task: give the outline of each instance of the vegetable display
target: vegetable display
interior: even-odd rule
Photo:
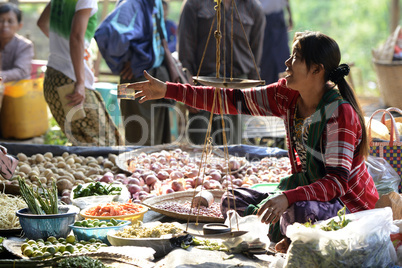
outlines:
[[[373,267],[393,267],[388,265],[392,264],[392,260],[389,259],[389,245],[388,241],[384,241],[378,240],[373,236],[373,243],[352,249],[348,249],[348,243],[353,241],[342,240],[338,241],[329,241],[323,246],[320,245],[319,241],[312,241],[308,242],[296,241],[292,242],[291,254],[288,254],[287,267],[320,267],[335,268],[340,267],[340,264],[344,264],[344,267],[371,267],[361,265],[368,262],[366,260],[372,260],[372,263],[376,263],[389,264],[384,266],[370,266]],[[388,259],[389,262],[383,262]]]
[[[194,237],[191,245],[192,245],[200,249],[206,250],[210,250],[215,251],[213,250],[220,251],[229,251],[229,249],[221,242],[216,241],[214,240],[202,239]]]
[[[154,206],[157,208],[177,213],[178,213],[190,215],[199,215],[203,216],[220,218],[224,219],[220,208],[220,203],[214,202],[208,207],[202,206],[193,208],[191,207],[192,203],[191,201],[187,201],[183,202],[165,202],[162,204]]]
[[[22,197],[18,196],[1,193],[0,196],[0,229],[10,229],[21,228],[19,221],[19,219],[16,215],[16,211],[27,207],[27,205],[23,199]]]
[[[129,215],[141,212],[142,211],[144,207],[143,206],[138,204],[132,203],[131,199],[126,203],[111,202],[104,204],[100,204],[94,207],[92,207],[88,209],[84,212],[84,215],[93,216],[112,216]]]
[[[183,231],[181,228],[174,224],[170,223],[161,223],[154,226],[142,226],[142,222],[138,222],[138,223],[131,225],[133,226],[128,227],[121,231],[116,232],[115,235],[120,237],[127,238],[159,238],[164,235],[173,234],[171,235],[183,233]]]
[[[115,185],[109,184],[105,185],[98,181],[99,182],[93,182],[84,187],[82,184],[77,185],[77,187],[73,189],[73,194],[74,192],[73,198],[85,197],[90,196],[111,195],[119,195],[121,192],[121,187]]]
[[[110,226],[117,226],[125,224],[125,222],[123,221],[117,221],[117,220],[112,218],[110,221],[107,221],[95,219],[89,219],[80,221],[76,221],[73,226],[89,228],[94,228],[98,227],[100,228]]]
[[[347,226],[347,224],[351,222],[351,220],[350,219],[346,219],[345,215],[346,213],[346,207],[345,205],[342,209],[337,212],[337,216],[339,217],[339,221],[335,221],[335,219],[333,219],[330,221],[325,225],[320,227],[322,230],[327,231],[335,231],[343,228]],[[309,227],[314,227],[314,225],[310,222],[308,222],[304,224],[304,226]]]
[[[89,258],[91,257],[85,256],[76,256],[78,257],[66,258],[64,259],[58,263],[55,267],[60,268],[83,268],[81,267],[90,268],[105,268],[109,266],[104,265],[100,260]]]
[[[58,194],[57,190],[56,181],[54,180],[50,189],[44,187],[42,183],[39,180],[41,194],[39,190],[35,191],[33,187],[26,185],[25,179],[18,177],[18,180],[20,188],[21,195],[24,200],[28,206],[29,210],[33,214],[43,215],[58,214]]]
[[[156,152],[148,153],[142,152],[127,159],[125,163],[128,171],[133,172],[128,178],[128,187],[134,201],[139,203],[146,198],[182,191],[194,189],[198,187],[202,187],[208,190],[221,189],[225,189],[232,185],[235,187],[247,187],[259,183],[278,183],[279,179],[290,174],[291,171],[289,158],[266,157],[257,162],[250,163],[245,158],[231,157],[228,162],[225,158],[214,155],[208,158],[207,162],[200,168],[201,157],[191,156],[189,152],[179,149],[173,150],[163,150]]]
[[[63,256],[68,256],[72,254],[80,253],[95,252],[101,247],[107,246],[106,244],[99,240],[93,238],[88,241],[80,240],[82,241],[76,241],[74,235],[70,235],[65,238],[60,238],[58,239],[52,236],[47,238],[47,240],[45,241],[41,239],[35,240],[28,240],[21,245],[21,251],[24,256],[35,259],[46,259],[54,257]]]
[[[393,224],[391,208],[374,209],[352,213],[345,215],[345,207],[338,211],[338,216],[326,221],[320,222],[313,225],[311,223],[303,224],[295,223],[287,227],[287,235],[292,241],[288,249],[285,264],[286,267],[373,267],[392,267],[394,263],[392,255],[396,254],[391,252],[392,244],[390,237],[390,233],[399,229]]]

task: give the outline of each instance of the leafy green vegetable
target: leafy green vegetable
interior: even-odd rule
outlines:
[[[335,221],[335,219],[333,219],[324,226],[321,227],[322,230],[327,231],[335,231],[344,228],[346,225],[352,221],[350,219],[346,219],[345,214],[346,216],[346,207],[345,205],[342,209],[337,212],[337,216],[339,217],[339,221]],[[314,227],[315,225],[310,222],[312,221],[305,223],[304,226],[309,227]]]
[[[50,189],[44,187],[40,180],[38,180],[40,187],[39,189],[35,190],[30,186],[27,185],[24,179],[19,176],[17,178],[19,183],[20,191],[22,197],[27,204],[30,211],[34,214],[42,215],[47,214],[47,215],[52,214],[58,214],[58,193],[55,179],[52,179],[52,186]],[[39,193],[41,189],[42,194]]]
[[[108,267],[99,260],[96,260],[86,256],[77,256],[79,257],[67,258],[58,263],[59,264],[55,267],[66,268],[101,268]]]
[[[224,244],[206,239],[199,239],[195,237],[193,237],[193,240],[192,245],[200,249],[208,250],[227,251],[228,251],[228,249]]]
[[[91,183],[84,187],[80,184],[73,190],[74,196],[73,198],[76,198],[89,196],[110,195],[117,195],[121,193],[122,188],[117,186],[113,186],[112,184],[107,185],[103,185],[103,184],[99,182],[94,182],[96,183]]]

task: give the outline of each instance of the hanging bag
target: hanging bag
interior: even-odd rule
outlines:
[[[402,115],[402,111],[397,108],[392,107],[387,109],[380,109],[374,112],[371,116],[367,127],[368,131],[368,136],[370,143],[370,148],[369,153],[371,156],[384,158],[394,169],[398,174],[401,179],[402,173],[402,142],[400,141],[400,137],[399,132],[396,126],[395,120],[391,112],[392,111],[397,112]],[[390,141],[378,140],[371,140],[371,122],[374,116],[382,112],[381,122],[385,125],[385,117],[387,114],[390,118]],[[399,182],[398,190],[401,194],[401,182]]]

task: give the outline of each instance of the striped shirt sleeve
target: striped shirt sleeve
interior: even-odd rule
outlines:
[[[203,86],[192,86],[188,84],[183,84],[167,83],[167,92],[165,97],[179,101],[195,108],[210,111],[219,114],[221,110],[225,114],[246,114],[258,116],[277,116],[284,117],[289,107],[299,95],[299,93],[285,87],[283,79],[276,83],[260,87],[244,89],[232,89],[218,88]],[[219,97],[222,101],[219,106]],[[216,90],[216,97],[213,98]]]

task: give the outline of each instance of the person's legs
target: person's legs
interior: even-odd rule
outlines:
[[[45,99],[54,118],[63,132],[64,132],[65,114],[59,97],[56,88],[73,82],[74,81],[61,73],[50,67],[47,67],[45,75],[44,84],[43,89],[44,87],[44,95]]]
[[[73,145],[85,145],[108,146],[113,146],[119,143],[120,136],[116,127],[106,110],[102,99],[99,93],[93,90],[86,89],[86,97],[84,105],[84,109],[86,114],[85,118],[69,122],[66,121],[66,117],[57,89],[59,87],[67,84],[74,83],[74,81],[55,69],[47,67],[44,83],[44,96],[53,116],[63,132]]]
[[[205,141],[206,134],[208,129],[208,125],[210,118],[210,113],[206,111],[201,110],[197,113],[189,113],[188,116],[188,123],[186,131],[186,137],[188,137],[189,141],[190,144],[201,145],[203,145]]]
[[[265,84],[270,84],[278,81],[278,74],[286,69],[285,61],[289,58],[290,52],[288,41],[288,35],[287,28],[284,17],[284,12],[282,11],[277,13],[266,15],[266,25],[264,33],[263,50],[262,58],[260,66],[261,70],[260,73],[261,79],[265,80]]]
[[[222,123],[222,119],[221,115],[214,115],[213,120],[211,135],[214,145],[224,145],[225,143],[223,137],[224,132],[226,136],[226,144],[241,144],[242,138],[242,132],[241,115],[223,115],[224,127]]]
[[[146,145],[151,146],[171,142],[169,111],[169,106],[174,105],[168,101],[170,100],[155,100],[147,101],[141,104],[136,100],[130,100],[122,99],[120,102],[120,109],[123,121],[123,125],[125,130],[125,139],[126,145]],[[158,79],[165,81],[169,81],[169,75],[165,66],[163,65],[159,67],[148,71],[148,73]],[[120,83],[133,83],[147,80],[143,76],[130,80],[120,79]]]

